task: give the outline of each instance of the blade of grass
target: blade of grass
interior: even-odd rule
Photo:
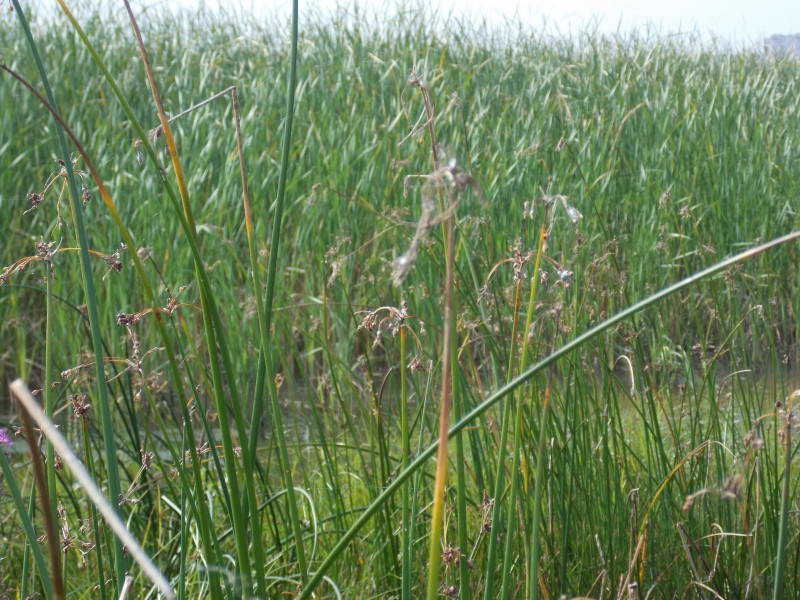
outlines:
[[[45,596],[49,600],[54,599],[54,594],[51,577],[39,542],[34,529],[32,519],[23,499],[14,472],[4,451],[0,448],[0,466],[2,470],[5,484],[9,491],[13,501],[24,532],[31,552],[33,556]]]
[[[265,381],[269,392],[274,435],[278,446],[278,455],[283,482],[286,490],[290,521],[293,534],[301,580],[304,586],[308,579],[308,570],[302,538],[295,488],[285,438],[282,413],[279,404],[272,369],[272,359],[270,331],[272,321],[278,259],[281,245],[281,237],[285,204],[295,106],[298,54],[297,50],[298,36],[299,6],[298,0],[292,0],[292,11],[290,63],[287,85],[284,129],[281,147],[281,159],[269,257],[265,296],[263,303],[257,299],[257,309],[264,312],[259,318],[261,345],[252,422],[252,427],[256,428],[263,411],[263,386]],[[256,296],[260,296],[260,286],[250,230],[248,230],[248,238]]]
[[[543,479],[545,458],[544,453],[550,409],[550,386],[548,385],[545,391],[544,399],[541,410],[539,437],[537,447],[536,469],[534,483],[534,492],[531,502],[531,508],[533,512],[531,531],[530,565],[529,570],[530,575],[529,586],[531,600],[536,600],[539,596],[539,561],[541,550],[540,529],[539,527],[542,509],[541,504],[544,486]]]
[[[796,398],[800,396],[800,392],[794,392],[787,399],[785,409],[785,420],[782,431],[784,437],[781,441],[784,445],[784,458],[783,479],[780,511],[779,530],[777,544],[772,600],[780,600],[784,598],[785,574],[787,559],[787,546],[790,533],[789,528],[789,513],[791,509],[790,493],[791,489],[791,462],[793,457],[792,432],[794,412],[793,411]]]

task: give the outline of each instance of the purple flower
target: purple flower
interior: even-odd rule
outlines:
[[[14,444],[11,438],[7,429],[5,428],[0,428],[0,445],[11,446]]]

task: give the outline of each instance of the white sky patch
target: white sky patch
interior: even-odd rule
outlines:
[[[592,26],[604,33],[622,32],[647,27],[664,34],[679,32],[697,32],[707,39],[714,37],[723,41],[739,44],[755,43],[772,34],[800,33],[800,0],[629,0],[428,0],[425,5],[442,13],[474,20],[485,19],[488,24],[500,24],[507,20],[520,21],[535,28],[546,26],[549,31],[566,33],[582,31]],[[287,17],[291,11],[291,0],[145,0],[145,4],[185,8],[195,10],[202,6],[214,10],[221,6],[238,7],[256,16]],[[335,0],[300,0],[300,11],[314,7],[327,14],[335,11],[337,7],[350,8],[356,3]],[[397,5],[396,1],[362,0],[357,4],[368,11],[392,11]]]

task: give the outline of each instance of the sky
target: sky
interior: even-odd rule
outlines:
[[[507,19],[519,20],[539,28],[544,22],[549,30],[566,32],[583,30],[590,25],[603,32],[612,33],[648,26],[662,33],[695,31],[707,39],[712,37],[736,44],[748,44],[760,42],[764,37],[774,34],[800,33],[800,0],[426,0],[426,4],[444,13],[452,12],[455,16],[476,19],[484,18],[489,23],[501,23]],[[238,6],[258,16],[288,16],[291,11],[291,0],[144,0],[147,5],[181,6],[194,9],[203,4],[213,10],[221,4]],[[344,0],[300,0],[301,15],[304,7],[315,6],[326,12],[332,12],[337,5],[346,6],[353,4]],[[381,11],[397,5],[396,0],[359,0],[359,5],[369,10]]]

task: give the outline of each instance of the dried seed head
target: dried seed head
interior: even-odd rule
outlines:
[[[74,417],[82,417],[87,414],[91,407],[86,394],[75,394],[70,397],[70,401],[73,409]]]
[[[32,193],[28,195],[28,199],[31,204],[29,208],[22,214],[27,214],[35,210],[44,200],[44,196],[38,193]]]
[[[764,445],[764,441],[758,434],[754,427],[745,435],[744,442],[745,446],[755,451],[760,450]]]
[[[139,322],[142,316],[142,313],[127,313],[121,312],[117,314],[116,319],[117,324],[121,326],[129,326],[134,325]]]
[[[51,242],[40,241],[36,243],[36,255],[41,258],[48,262],[51,262],[54,253],[53,250],[55,243]]]
[[[142,451],[141,452],[141,465],[142,469],[147,470],[151,467],[154,457],[153,453],[149,452]]]
[[[572,222],[575,226],[584,216],[574,207],[568,203],[568,198],[562,195],[558,195],[553,197],[554,200],[559,200],[565,211]]]
[[[483,490],[483,499],[480,508],[482,516],[481,533],[484,534],[490,532],[493,524],[492,515],[494,504],[494,499],[489,494],[488,490]]]
[[[557,269],[557,273],[560,281],[566,287],[570,287],[573,281],[573,277],[574,275],[573,271],[566,269]]]
[[[427,84],[415,70],[412,70],[407,81],[409,85],[422,88],[427,90]]]
[[[572,206],[567,206],[566,210],[569,217],[572,220],[573,224],[577,224],[580,220],[582,218],[582,214],[576,209]]]
[[[464,170],[457,166],[455,159],[450,159],[447,164],[426,175],[419,176],[407,176],[404,180],[404,194],[408,192],[411,180],[421,179],[425,182],[422,188],[421,214],[413,238],[406,252],[394,260],[392,277],[394,285],[399,287],[403,282],[409,273],[417,259],[422,244],[432,229],[438,224],[452,217],[455,213],[459,204],[459,193],[470,187],[482,198],[482,194],[474,179]],[[445,210],[436,215],[436,192],[444,188],[449,188],[449,201]]]
[[[367,313],[365,317],[362,320],[358,327],[359,330],[373,331],[376,327],[378,322],[378,316],[377,311],[372,311]]]
[[[444,586],[442,590],[443,595],[449,598],[459,598],[459,591],[458,587],[454,585]]]
[[[102,260],[108,264],[111,270],[117,272],[122,271],[123,265],[120,259],[121,254],[127,250],[127,246],[123,243],[121,243],[118,249],[111,254],[110,255],[102,256]]]
[[[407,366],[408,370],[412,373],[423,372],[427,371],[427,367],[421,362],[417,356],[415,356],[410,361]]]
[[[445,566],[450,566],[456,563],[462,555],[459,547],[447,546],[442,554],[442,561]]]
[[[723,498],[736,500],[740,500],[744,478],[741,473],[738,473],[729,477],[721,489],[720,494]]]

